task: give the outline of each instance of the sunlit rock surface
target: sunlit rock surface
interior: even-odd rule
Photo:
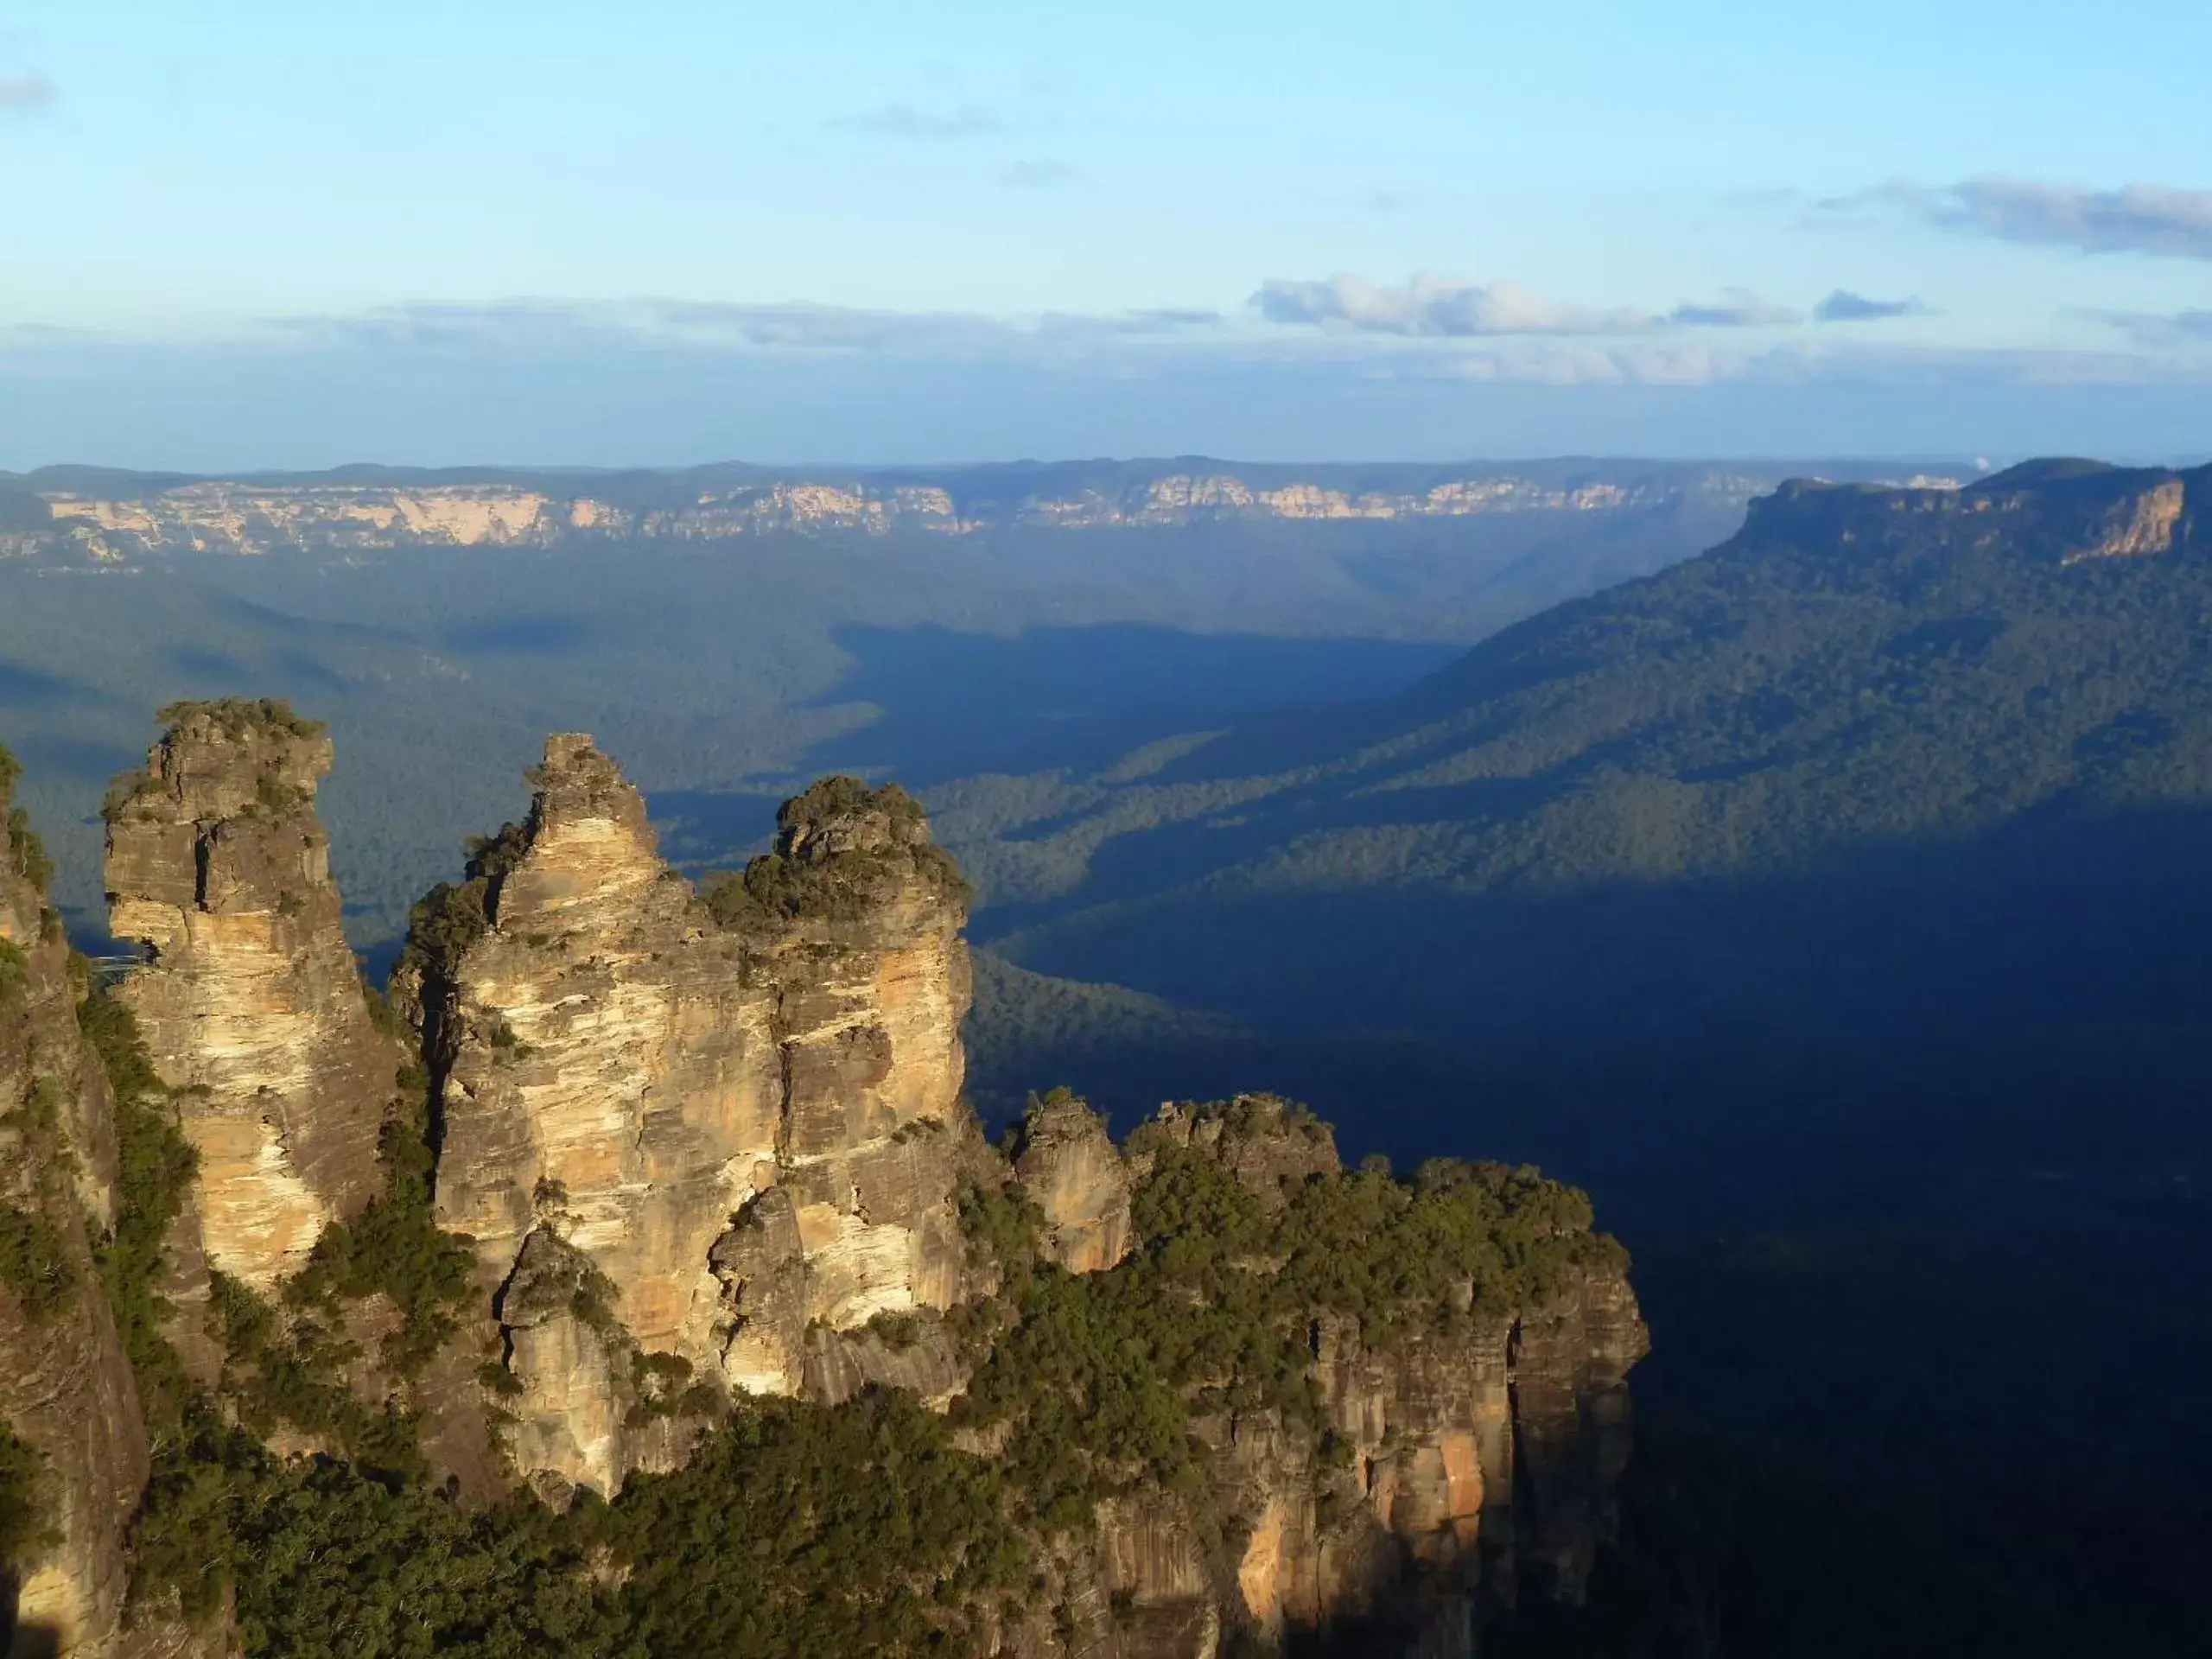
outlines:
[[[680,1358],[696,1376],[747,1392],[793,1393],[803,1384],[809,1326],[848,1332],[880,1315],[948,1306],[960,1295],[964,1258],[953,1206],[963,1063],[957,1032],[969,997],[962,895],[929,847],[918,810],[861,791],[788,808],[770,899],[720,918],[659,856],[640,795],[583,735],[550,738],[527,821],[505,838],[480,889],[481,926],[410,993],[426,1012],[442,1096],[437,1205],[442,1224],[474,1237],[487,1284],[508,1280],[539,1230],[550,1229],[604,1278],[614,1346]],[[620,1443],[626,1360],[601,1366],[581,1336],[502,1315],[509,1366],[524,1386],[518,1460],[574,1483],[610,1491],[635,1459]]]
[[[315,813],[315,789],[333,760],[329,739],[278,704],[182,704],[143,771],[119,778],[110,792],[106,868],[111,932],[143,945],[148,959],[121,988],[162,1079],[178,1092],[181,1126],[200,1155],[195,1203],[199,1249],[209,1266],[262,1290],[302,1265],[324,1227],[357,1209],[378,1189],[378,1136],[404,1050],[377,1030],[341,925],[341,899],[328,872],[328,838]]]

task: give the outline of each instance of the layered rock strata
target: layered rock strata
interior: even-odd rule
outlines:
[[[528,818],[481,849],[472,880],[429,907],[454,927],[421,926],[401,990],[423,1022],[438,1093],[440,1223],[473,1236],[504,1334],[520,1466],[611,1493],[627,1471],[658,1460],[624,1427],[636,1404],[629,1382],[664,1357],[695,1379],[743,1392],[794,1393],[807,1373],[809,1326],[850,1332],[878,1315],[949,1306],[960,1295],[963,1258],[953,1205],[963,1059],[957,1033],[969,995],[962,891],[902,793],[820,788],[785,808],[777,853],[704,900],[660,859],[641,798],[586,736],[549,739]],[[576,1281],[565,1298],[538,1294],[537,1262],[559,1260]]]
[[[621,538],[714,541],[769,535],[983,534],[1011,529],[1163,528],[1227,520],[1394,522],[1533,513],[1624,514],[1699,503],[1740,504],[1780,480],[1729,469],[1632,468],[1448,471],[1424,466],[1362,470],[1365,485],[1273,467],[1149,472],[1113,466],[1042,469],[1027,483],[993,468],[950,474],[933,482],[901,476],[728,479],[721,472],[634,477],[616,491],[596,480],[535,477],[464,482],[169,480],[103,494],[63,488],[17,497],[21,523],[0,523],[0,558],[69,545],[98,560],[187,552],[258,556],[302,549],[359,550],[415,546],[549,546]],[[1961,479],[1914,477],[1913,486],[1957,488]]]
[[[377,1029],[340,920],[340,899],[328,871],[328,839],[315,813],[315,789],[332,762],[332,745],[319,725],[298,720],[280,702],[179,704],[163,713],[172,722],[142,771],[118,778],[105,804],[110,931],[142,945],[147,957],[119,993],[137,1015],[157,1070],[177,1095],[181,1128],[200,1155],[195,1236],[179,1249],[261,1291],[303,1264],[324,1227],[364,1204],[378,1188],[378,1137],[404,1049]]]

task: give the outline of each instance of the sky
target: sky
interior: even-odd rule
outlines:
[[[378,6],[0,0],[0,468],[72,461],[204,471],[387,463],[948,462],[1023,457],[1203,453],[1250,459],[1440,459],[1544,454],[2015,456],[2058,451],[2171,461],[2212,452],[2212,8],[2200,0],[1871,0],[1817,8],[1724,0],[1402,0],[1360,9],[1310,0],[714,3],[381,0]]]

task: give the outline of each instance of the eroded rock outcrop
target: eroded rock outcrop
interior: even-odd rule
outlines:
[[[701,1379],[747,1392],[795,1393],[805,1377],[809,1326],[849,1332],[880,1315],[949,1306],[960,1294],[963,1255],[953,1206],[963,1061],[957,1032],[969,999],[962,891],[907,797],[833,780],[785,807],[777,852],[702,897],[660,860],[641,797],[585,736],[550,738],[527,820],[479,849],[469,880],[426,905],[401,988],[423,1022],[439,1094],[438,1213],[442,1224],[474,1237],[486,1283],[500,1284],[507,1366],[518,1384],[517,1455],[524,1468],[610,1492],[646,1454],[622,1428],[632,1406],[624,1355],[667,1356]],[[512,1282],[553,1241],[603,1279],[607,1318],[597,1327],[559,1309],[517,1320]]]
[[[109,793],[106,874],[111,932],[144,946],[148,959],[122,987],[162,1078],[177,1093],[181,1128],[200,1157],[194,1203],[199,1234],[182,1250],[261,1291],[303,1264],[325,1226],[356,1210],[378,1189],[378,1136],[403,1050],[376,1028],[340,920],[340,899],[328,871],[327,838],[314,811],[315,786],[332,762],[332,746],[320,725],[299,720],[281,702],[180,703],[162,713],[171,725],[142,771],[119,778]]]
[[[137,1387],[93,1257],[92,1244],[112,1230],[121,1202],[116,1107],[101,1061],[82,1034],[76,1011],[87,988],[56,917],[43,906],[44,860],[20,814],[7,810],[14,762],[0,750],[0,1652],[79,1656],[149,1656],[189,1651],[187,1634],[150,1617],[126,1625],[126,1534],[150,1466]]]
[[[584,736],[550,738],[527,818],[473,848],[467,878],[421,905],[394,991],[421,1036],[430,1130],[379,1187],[373,1147],[399,1047],[377,1033],[343,949],[311,798],[329,746],[278,705],[191,706],[111,803],[114,909],[151,954],[124,985],[202,1159],[156,1287],[188,1303],[219,1270],[272,1291],[261,1338],[229,1329],[206,1401],[260,1427],[275,1454],[354,1452],[347,1414],[397,1407],[448,1492],[499,1491],[512,1470],[555,1502],[688,1462],[735,1395],[797,1395],[831,1410],[872,1389],[903,1391],[942,1414],[938,1456],[1004,1459],[981,1490],[1028,1589],[952,1612],[984,1649],[1021,1659],[1203,1659],[1357,1632],[1363,1650],[1464,1656],[1516,1597],[1580,1599],[1607,1532],[1629,1432],[1624,1376],[1646,1340],[1617,1245],[1592,1232],[1586,1198],[1530,1171],[1439,1160],[1402,1182],[1378,1166],[1345,1173],[1327,1126],[1275,1096],[1166,1106],[1118,1147],[1100,1117],[1065,1090],[1037,1101],[1005,1154],[986,1147],[962,1102],[965,887],[903,792],[830,779],[785,805],[774,851],[696,890],[661,861],[641,797]],[[29,1446],[45,1525],[21,1585],[23,1605],[71,1655],[183,1651],[183,1626],[123,1621],[126,1529],[149,1470],[136,1387],[91,1254],[118,1207],[117,1109],[76,1015],[83,985],[10,838],[0,890],[0,1357],[1,1480]],[[424,1272],[442,1261],[460,1324],[425,1326],[365,1264],[399,1250]],[[323,1431],[254,1400],[255,1366],[328,1364]],[[320,1236],[312,1274],[285,1283]]]
[[[1087,1273],[1112,1268],[1127,1255],[1130,1243],[1132,1182],[1128,1166],[1112,1141],[1104,1119],[1064,1090],[1058,1090],[1027,1114],[1014,1166],[1023,1189],[1042,1212],[1048,1258],[1071,1273]]]
[[[1120,1498],[1099,1512],[1089,1564],[1062,1563],[1058,1624],[1083,1628],[1093,1579],[1123,1612],[1081,1637],[1051,1643],[1035,1630],[1009,1633],[1008,1652],[1093,1652],[1122,1659],[1202,1659],[1234,1627],[1271,1650],[1294,1634],[1361,1625],[1376,1650],[1451,1656],[1477,1652],[1479,1629],[1527,1594],[1579,1603],[1597,1552],[1615,1528],[1615,1484],[1628,1452],[1627,1370],[1646,1350],[1648,1336],[1617,1255],[1579,1251],[1534,1301],[1503,1304],[1471,1280],[1446,1297],[1465,1314],[1417,1321],[1351,1311],[1316,1311],[1311,1325],[1311,1367],[1322,1432],[1272,1407],[1201,1414],[1192,1425],[1210,1450],[1206,1504],[1162,1491]],[[1127,1194],[1169,1149],[1217,1162],[1275,1215],[1309,1183],[1340,1175],[1332,1135],[1304,1109],[1268,1096],[1205,1106],[1171,1104],[1117,1149],[1082,1103],[1060,1097],[1032,1108],[1016,1168],[1020,1187],[1044,1219],[1039,1243],[1050,1259],[1060,1254],[1069,1217],[1097,1208],[1065,1200],[1071,1190]],[[1576,1228],[1573,1198],[1552,1218],[1561,1190],[1535,1184],[1536,1230]],[[1080,1147],[1081,1182],[1068,1180],[1069,1147]]]

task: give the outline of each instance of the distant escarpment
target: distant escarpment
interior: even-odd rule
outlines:
[[[804,476],[730,465],[683,472],[579,474],[363,469],[331,474],[247,480],[184,479],[60,469],[9,481],[13,513],[0,514],[0,555],[72,550],[99,561],[191,552],[260,554],[297,549],[363,550],[423,546],[537,545],[626,539],[708,541],[782,533],[883,535],[912,531],[957,535],[1012,529],[1159,528],[1227,519],[1382,522],[1534,513],[1618,514],[1695,505],[1738,505],[1781,480],[1771,469],[1573,461],[1520,465],[1331,467],[1253,466],[1185,457],[1173,461],[1075,463]],[[1955,487],[1959,478],[1915,479]]]
[[[10,1251],[0,1318],[78,1320],[23,1378],[0,1368],[0,1516],[33,1516],[5,1542],[31,1563],[21,1599],[73,1654],[159,1640],[275,1652],[964,1652],[1046,1659],[1190,1659],[1319,1642],[1345,1650],[1467,1654],[1524,1599],[1578,1602],[1610,1531],[1629,1436],[1626,1376],[1647,1342],[1621,1255],[1579,1194],[1528,1169],[1437,1160],[1407,1178],[1341,1166],[1328,1128],[1274,1096],[1166,1106],[1117,1144],[1084,1102],[1055,1090],[994,1147],[963,1101],[967,886],[904,791],[831,778],[785,804],[773,851],[695,887],[662,861],[640,795],[585,735],[549,738],[525,816],[471,846],[465,870],[418,905],[387,1008],[353,976],[312,802],[330,745],[281,703],[179,705],[144,771],[118,780],[109,810],[115,930],[146,951],[111,997],[92,988],[31,897],[0,916],[28,994],[0,989],[0,1034],[29,1053],[21,1093],[57,1106],[13,1141],[18,1205],[58,1241],[27,1277]],[[130,1079],[122,1153],[105,1071]],[[105,1032],[104,1071],[73,1033]]]

